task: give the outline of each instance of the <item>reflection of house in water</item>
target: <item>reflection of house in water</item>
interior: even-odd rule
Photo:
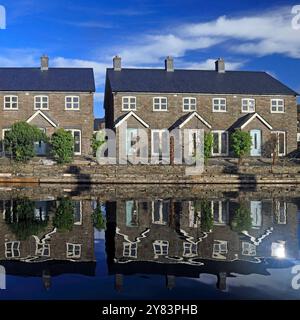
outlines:
[[[283,199],[259,200],[261,199],[244,200],[241,204],[237,198],[229,199],[215,199],[178,201],[170,199],[162,199],[150,201],[131,200],[119,200],[115,203],[108,203],[107,208],[108,221],[107,242],[108,261],[110,272],[118,275],[116,279],[118,289],[122,280],[121,274],[148,273],[166,274],[168,287],[173,286],[172,276],[184,276],[199,277],[201,273],[212,273],[218,275],[218,286],[224,289],[227,278],[232,272],[246,274],[253,273],[268,274],[267,268],[273,264],[280,265],[290,263],[285,258],[297,258],[298,253],[297,234],[297,205]],[[248,231],[242,231],[247,222],[249,226]],[[243,211],[242,218],[238,218],[237,212]],[[209,213],[204,221],[205,213]]]
[[[30,224],[27,222],[21,225],[19,220],[20,216],[16,213],[17,207],[23,205],[18,199],[9,199],[0,201],[0,240],[0,264],[5,266],[7,274],[15,274],[25,276],[42,276],[46,287],[49,287],[51,276],[67,273],[76,273],[89,275],[93,275],[95,271],[94,242],[94,232],[91,218],[92,208],[90,201],[72,201],[73,205],[73,225],[71,231],[61,231],[56,229],[52,223],[59,201],[52,200],[48,201],[35,201],[25,200],[26,207],[19,212],[27,212],[27,215],[31,217]]]

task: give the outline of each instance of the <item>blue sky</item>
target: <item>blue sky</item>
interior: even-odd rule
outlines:
[[[93,67],[95,71],[97,90],[95,108],[95,116],[103,116],[103,91],[105,68],[111,66],[112,57],[116,54],[122,55],[123,67],[162,67],[164,58],[168,55],[175,56],[175,68],[191,68],[212,69],[215,58],[222,57],[227,61],[227,69],[236,70],[262,70],[268,72],[296,90],[300,91],[300,30],[292,30],[291,23],[293,16],[291,12],[292,6],[300,4],[294,1],[243,0],[239,2],[231,0],[222,1],[180,0],[112,0],[108,1],[90,0],[53,0],[49,1],[31,0],[0,0],[0,5],[5,6],[7,14],[7,28],[0,31],[0,66],[39,66],[39,57],[43,54],[49,54],[51,67]]]

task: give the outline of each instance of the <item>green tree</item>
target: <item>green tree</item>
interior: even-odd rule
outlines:
[[[105,143],[105,132],[101,130],[102,131],[96,132],[98,133],[93,134],[93,136],[91,140],[91,149],[92,147],[94,157],[96,157],[96,154],[99,147]]]
[[[103,211],[101,207],[101,205],[99,205],[94,211],[92,217],[93,221],[93,225],[97,230],[101,231],[106,229],[106,219],[103,213]]]
[[[212,149],[213,145],[213,137],[212,133],[209,132],[204,134],[204,163],[207,164],[208,160],[211,156]]]
[[[6,150],[13,156],[16,161],[21,162],[27,162],[36,155],[35,150],[34,143],[38,141],[43,141],[47,143],[48,139],[44,132],[37,127],[29,124],[26,122],[18,122],[13,124],[10,131],[7,132],[4,139],[5,150]]]
[[[71,231],[73,227],[74,223],[74,207],[73,202],[69,199],[65,198],[61,198],[60,200],[59,198],[59,204],[56,211],[55,215],[53,219],[53,226],[57,228],[59,232],[60,231]]]
[[[251,213],[249,209],[243,204],[240,204],[239,208],[236,210],[233,218],[231,222],[231,226],[233,230],[237,232],[248,231],[252,226],[252,222]]]
[[[201,230],[204,232],[210,232],[213,228],[213,217],[212,215],[210,203],[206,200],[202,200],[200,201],[196,201],[195,206],[195,211],[201,213]]]
[[[16,236],[18,240],[24,240],[28,239],[31,235],[37,235],[45,230],[48,223],[48,219],[42,220],[36,217],[34,213],[35,205],[33,201],[26,199],[18,199],[13,202],[12,210],[9,208],[6,212],[5,216],[5,220],[8,225],[10,229]]]
[[[58,163],[63,164],[72,162],[74,155],[74,139],[71,132],[65,130],[61,128],[56,131],[52,136],[51,140],[51,144],[52,154]]]
[[[231,146],[235,155],[240,159],[238,163],[240,166],[242,162],[242,158],[250,153],[251,148],[252,144],[252,140],[251,136],[249,132],[242,131],[240,130],[236,130],[231,136]]]

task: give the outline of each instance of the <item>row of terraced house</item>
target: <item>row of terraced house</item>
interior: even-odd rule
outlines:
[[[91,141],[93,133],[105,127],[114,131],[118,140],[121,125],[126,124],[126,138],[123,146],[126,156],[140,152],[136,146],[139,139],[139,129],[145,129],[148,135],[149,156],[160,156],[163,151],[164,140],[172,129],[188,129],[190,142],[187,148],[194,148],[199,140],[196,133],[201,129],[213,135],[212,157],[231,157],[230,135],[233,131],[239,129],[249,132],[252,138],[251,156],[256,157],[264,156],[264,147],[273,134],[277,136],[278,155],[284,156],[297,151],[298,130],[297,111],[297,93],[267,73],[250,71],[226,71],[224,59],[217,59],[214,70],[192,70],[174,69],[174,58],[166,57],[164,69],[135,69],[123,68],[121,58],[117,56],[113,58],[113,68],[107,68],[104,101],[105,119],[94,119],[94,95],[96,91],[93,68],[49,68],[49,57],[42,56],[40,68],[0,68],[0,130],[3,140],[13,123],[20,121],[26,121],[37,126],[50,137],[60,127],[72,132],[74,139],[74,153],[78,156],[92,156]],[[48,155],[48,145],[42,142],[36,142],[36,153],[41,156]]]

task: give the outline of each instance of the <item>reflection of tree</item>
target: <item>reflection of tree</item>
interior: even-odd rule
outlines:
[[[106,221],[101,205],[98,205],[96,209],[94,210],[92,218],[93,218],[93,224],[96,229],[100,231],[106,229]]]
[[[16,236],[20,240],[25,240],[32,235],[36,235],[45,230],[48,223],[48,216],[45,221],[35,216],[35,203],[27,199],[22,199],[18,200],[15,200],[13,204],[12,209],[10,207],[6,212],[5,216],[5,220],[8,225],[10,229]]]
[[[234,231],[238,232],[247,231],[251,228],[252,224],[251,212],[250,211],[244,204],[240,204],[239,208],[236,210],[233,218],[231,222],[231,226]]]
[[[199,212],[201,213],[201,230],[204,232],[210,232],[213,228],[213,218],[211,210],[211,206],[209,202],[210,201],[205,200],[195,201],[195,215],[198,211]]]
[[[53,226],[57,228],[59,232],[60,231],[71,231],[73,227],[74,221],[74,206],[71,200],[66,198],[63,198],[59,200],[59,204],[56,211],[55,215],[53,219]]]

